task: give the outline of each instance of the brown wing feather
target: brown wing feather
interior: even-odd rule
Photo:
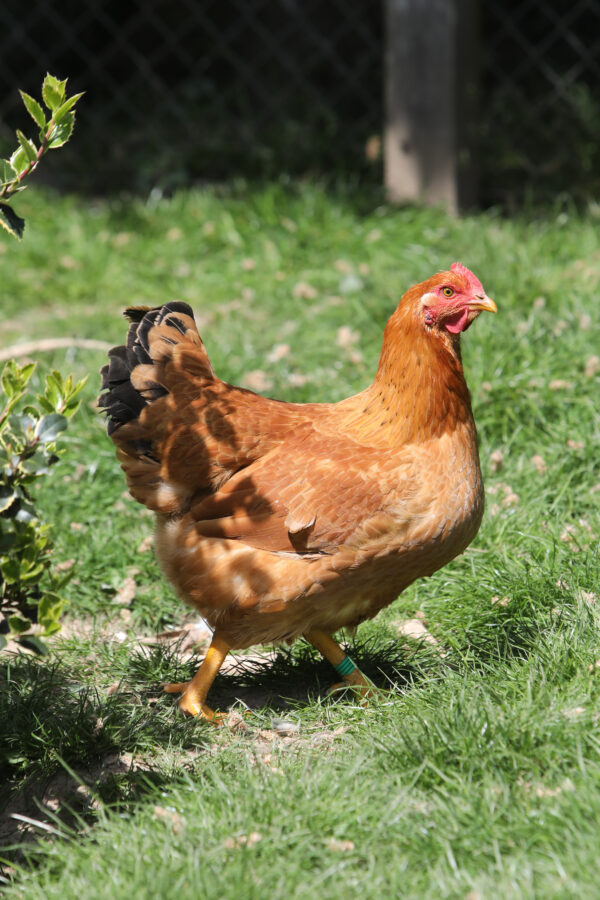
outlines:
[[[311,554],[334,552],[370,519],[378,515],[385,503],[385,491],[372,468],[374,452],[355,443],[349,438],[327,436],[306,425],[265,457],[236,475],[217,493],[192,505],[190,510],[198,537],[224,537],[241,541],[253,547],[274,551]]]

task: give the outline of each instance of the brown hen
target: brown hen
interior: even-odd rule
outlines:
[[[156,513],[156,551],[163,570],[183,600],[195,607],[214,629],[213,642],[193,681],[165,687],[183,694],[179,706],[189,714],[216,717],[204,700],[227,651],[267,642],[291,641],[302,634],[332,663],[347,684],[367,686],[365,679],[330,634],[374,616],[417,578],[430,575],[462,552],[478,532],[484,500],[475,426],[460,356],[460,335],[483,310],[497,311],[476,277],[458,262],[449,269],[408,290],[387,324],[375,382],[359,394],[333,404],[295,404],[268,399],[220,380],[214,373],[188,304],[174,301],[156,309],[130,308],[125,313],[131,323],[126,346],[114,348],[102,372],[104,392],[99,401],[108,415],[108,428],[133,497]]]

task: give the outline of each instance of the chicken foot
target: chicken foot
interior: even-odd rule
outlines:
[[[373,687],[335,640],[328,634],[318,629],[312,629],[304,634],[305,639],[314,646],[342,677],[344,681],[334,684],[330,689],[330,693],[342,688],[351,687],[361,690],[364,694],[365,698],[373,694]]]
[[[225,718],[225,714],[217,713],[207,706],[205,702],[208,692],[230,649],[228,644],[215,633],[210,646],[200,667],[190,682],[166,684],[163,688],[166,693],[182,693],[179,703],[179,708],[182,712],[195,717],[199,717],[217,724]]]

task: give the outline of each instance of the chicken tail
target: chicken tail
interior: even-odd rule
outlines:
[[[99,406],[105,410],[107,417],[107,431],[110,436],[121,426],[138,418],[145,406],[169,392],[164,379],[166,365],[173,357],[175,348],[179,345],[192,342],[194,346],[194,370],[198,374],[214,378],[214,373],[198,332],[191,307],[187,303],[176,301],[155,308],[140,306],[126,309],[124,315],[130,322],[126,345],[112,348],[109,352],[109,363],[101,369],[102,390],[107,391],[99,396]]]
[[[180,511],[186,500],[187,489],[175,484],[162,459],[166,435],[164,430],[171,418],[167,404],[174,380],[197,384],[215,379],[214,372],[198,332],[191,307],[184,302],[174,301],[157,308],[131,307],[124,312],[130,323],[126,344],[109,350],[109,362],[101,370],[103,392],[97,403],[106,413],[108,433],[117,446],[117,455],[126,474],[131,494],[138,500],[157,512],[172,514]]]

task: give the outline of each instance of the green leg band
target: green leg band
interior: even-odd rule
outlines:
[[[348,675],[356,669],[355,663],[351,660],[349,656],[345,656],[343,660],[334,667],[340,676],[344,677]]]

